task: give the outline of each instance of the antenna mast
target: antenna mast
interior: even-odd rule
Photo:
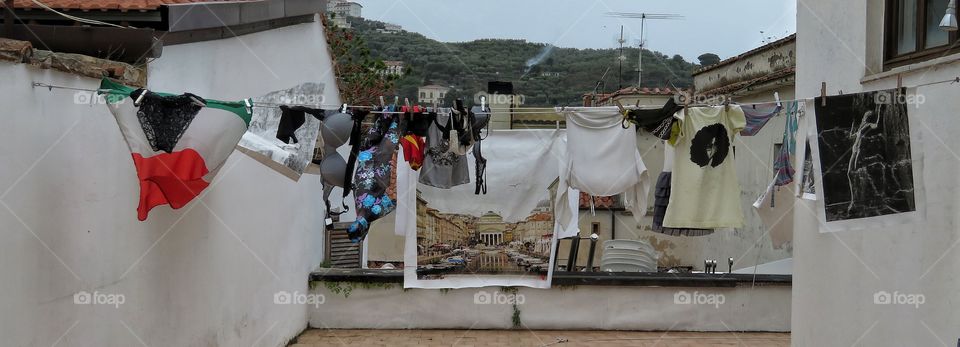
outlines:
[[[643,52],[645,45],[645,22],[647,19],[654,20],[681,20],[685,17],[675,14],[663,14],[643,13],[621,12],[607,12],[605,16],[629,19],[641,19],[638,65],[638,81],[637,86],[638,88],[642,86],[642,74],[643,70],[642,66],[643,58]],[[622,27],[621,25],[621,42],[622,40]],[[621,58],[622,56],[622,42],[621,44]]]

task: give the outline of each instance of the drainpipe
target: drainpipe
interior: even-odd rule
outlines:
[[[617,240],[616,233],[616,210],[612,209],[610,210],[611,214],[611,239],[615,240],[616,238]]]
[[[6,11],[5,15],[3,36],[9,38],[13,38],[14,15],[13,10],[13,0],[5,0],[5,7]]]
[[[595,233],[590,235],[590,246],[587,265],[587,272],[593,272],[593,261],[595,254],[596,245],[599,238],[598,234]]]
[[[568,260],[567,271],[570,272],[575,272],[575,270],[578,255],[580,238],[579,233],[571,239],[571,247]]]

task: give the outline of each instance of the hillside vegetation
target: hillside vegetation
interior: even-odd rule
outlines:
[[[414,32],[382,33],[377,31],[384,23],[356,18],[350,18],[353,28],[364,40],[373,58],[404,61],[409,74],[396,81],[395,88],[398,96],[416,100],[417,87],[428,84],[438,84],[455,88],[448,97],[471,96],[478,91],[485,90],[487,81],[509,81],[514,83],[515,93],[525,95],[525,106],[579,105],[583,94],[593,91],[610,92],[618,89],[618,49],[583,49],[552,47],[542,43],[534,43],[523,40],[485,39],[468,42],[442,43]],[[691,73],[700,66],[686,61],[679,55],[670,56],[657,52],[644,50],[644,87],[689,87],[692,83]],[[623,87],[635,86],[637,78],[637,48],[624,48]]]

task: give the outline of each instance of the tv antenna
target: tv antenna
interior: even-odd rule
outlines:
[[[646,44],[644,31],[646,20],[681,20],[685,18],[681,15],[675,14],[651,13],[619,12],[607,12],[605,16],[628,19],[640,19],[641,23],[638,64],[638,80],[637,87],[640,88],[642,81],[642,62],[643,50]]]

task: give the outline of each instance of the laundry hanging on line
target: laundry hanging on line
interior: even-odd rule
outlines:
[[[754,136],[774,117],[779,114],[782,109],[782,103],[773,102],[773,103],[747,105],[741,107],[746,119],[746,124],[740,132],[740,136]]]
[[[131,152],[140,185],[140,197],[137,209],[138,219],[144,222],[153,208],[162,205],[169,205],[176,210],[186,205],[208,187],[247,129],[252,115],[244,102],[227,102],[200,98],[190,94],[176,95],[131,88],[104,78],[100,86],[101,93],[106,94],[107,106],[114,116]]]
[[[560,172],[557,194],[554,204],[560,239],[578,235],[579,213],[572,208],[579,199],[581,191],[593,196],[610,196],[623,194],[625,207],[632,212],[637,224],[640,224],[647,211],[647,196],[650,186],[647,170],[637,147],[637,138],[633,123],[626,130],[622,126],[623,117],[617,107],[611,108],[569,108],[562,111],[567,120],[567,157]]]
[[[707,107],[688,107],[674,115],[679,120],[680,134],[677,142],[671,184],[669,204],[663,222],[663,227],[678,228],[697,228],[710,229],[743,227],[744,219],[740,202],[741,191],[736,173],[732,145],[734,136],[742,130],[746,124],[744,113],[738,105]]]
[[[664,159],[663,172],[660,174],[654,187],[654,206],[652,228],[654,232],[672,236],[706,236],[714,233],[713,229],[683,228],[678,228],[664,227],[663,223],[669,203],[671,192],[671,186],[672,172],[674,167],[675,153],[674,145],[664,144]]]
[[[365,237],[372,223],[393,211],[396,206],[396,191],[391,197],[388,192],[391,182],[396,180],[395,169],[397,159],[397,149],[399,145],[399,132],[397,116],[388,114],[378,114],[374,123],[362,137],[357,158],[357,167],[353,182],[353,190],[357,213],[356,220],[347,228],[348,235],[352,242],[357,243]],[[390,107],[387,111],[392,112],[394,108]]]

